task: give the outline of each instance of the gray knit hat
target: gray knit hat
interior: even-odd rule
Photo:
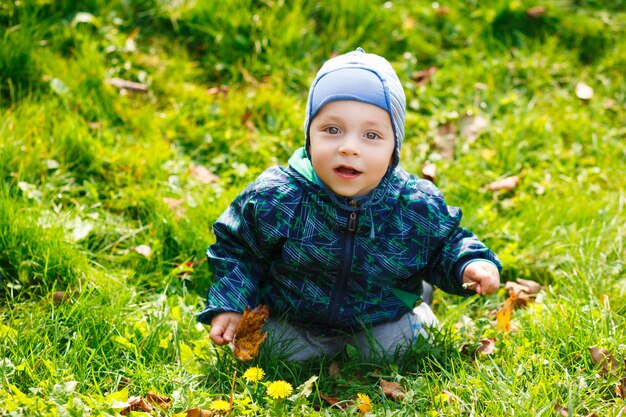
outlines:
[[[309,93],[304,124],[305,138],[305,147],[308,153],[310,144],[309,129],[311,121],[324,105],[336,100],[354,100],[375,105],[385,110],[389,113],[395,137],[395,143],[393,167],[398,165],[401,146],[404,138],[404,131],[406,107],[405,95],[401,84],[390,63],[384,58],[375,54],[365,53],[363,49],[357,48],[358,50],[332,58],[324,63],[311,86]]]

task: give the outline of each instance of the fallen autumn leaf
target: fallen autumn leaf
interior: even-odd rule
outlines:
[[[593,365],[599,365],[600,367],[599,371],[600,375],[604,376],[615,373],[619,369],[619,365],[617,361],[613,355],[605,348],[589,347],[589,351],[591,355]]]
[[[497,324],[496,329],[499,331],[503,331],[508,333],[511,329],[511,322],[512,314],[516,302],[516,298],[515,293],[511,292],[509,296],[505,301],[502,308],[497,312],[496,316],[496,320]]]
[[[388,381],[381,378],[380,382],[381,384],[381,388],[385,396],[395,401],[398,401],[403,399],[405,395],[404,389],[399,383],[395,382]]]
[[[495,351],[495,343],[496,339],[494,338],[484,338],[479,341],[481,345],[480,345],[476,351],[477,353],[485,355],[490,355],[494,353]]]
[[[486,186],[487,191],[501,191],[499,190],[508,191],[512,191],[517,187],[520,182],[520,177],[517,175],[505,178],[491,183]]]
[[[234,347],[233,355],[242,361],[250,361],[254,356],[258,355],[260,345],[265,339],[268,333],[261,333],[262,329],[265,325],[269,316],[269,308],[263,304],[251,310],[247,306],[235,332]]]

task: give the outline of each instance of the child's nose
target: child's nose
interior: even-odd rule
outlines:
[[[360,153],[359,146],[359,140],[358,135],[354,134],[348,134],[344,136],[344,140],[340,143],[339,153],[343,155],[357,155]]]

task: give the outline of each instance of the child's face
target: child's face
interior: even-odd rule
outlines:
[[[310,152],[313,168],[322,181],[336,194],[347,197],[360,197],[368,194],[376,187],[384,176],[392,158],[395,143],[393,130],[389,114],[385,110],[371,104],[355,101],[342,100],[332,102],[324,106],[312,120],[309,131],[310,141]]]

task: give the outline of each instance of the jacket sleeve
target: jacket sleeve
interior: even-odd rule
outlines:
[[[266,275],[269,267],[269,255],[271,249],[267,239],[263,239],[264,231],[258,217],[260,211],[268,216],[268,210],[272,211],[272,202],[260,197],[255,182],[249,186],[239,195],[235,199],[217,220],[213,227],[216,238],[215,243],[209,247],[206,253],[209,265],[215,280],[208,292],[206,306],[197,319],[203,323],[209,324],[214,316],[221,312],[242,312],[246,306],[255,307],[259,301],[259,284]]]
[[[440,192],[437,189],[437,194],[430,197],[428,203],[431,220],[437,229],[435,233],[439,235],[435,241],[437,243],[424,278],[428,282],[451,294],[464,295],[472,295],[474,291],[462,289],[462,275],[465,267],[473,260],[486,260],[492,263],[501,271],[502,267],[500,261],[492,251],[470,231],[460,226],[462,212],[458,207],[447,206]]]

